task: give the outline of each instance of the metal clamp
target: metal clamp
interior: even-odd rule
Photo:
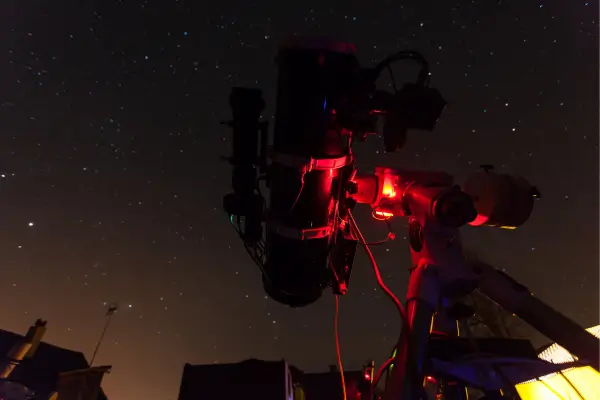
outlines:
[[[298,229],[289,227],[282,224],[274,220],[270,220],[267,224],[269,231],[278,235],[284,237],[295,240],[305,240],[318,239],[322,238],[329,237],[333,231],[333,227],[331,225],[323,227],[306,229]]]
[[[278,153],[271,148],[269,148],[269,156],[274,163],[298,169],[302,175],[315,170],[325,170],[338,169],[348,165],[351,161],[351,155],[334,158],[317,159],[301,157],[289,154]]]

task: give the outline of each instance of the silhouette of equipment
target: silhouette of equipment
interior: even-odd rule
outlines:
[[[322,39],[295,37],[283,44],[277,57],[278,74],[275,126],[271,142],[268,123],[260,118],[265,106],[260,89],[234,88],[229,96],[233,119],[226,123],[233,129],[233,154],[228,160],[233,167],[232,192],[224,197],[223,206],[251,258],[260,267],[264,289],[272,299],[292,307],[302,307],[317,301],[328,286],[336,296],[347,293],[357,244],[370,251],[352,215],[353,208],[360,203],[370,206],[375,219],[386,221],[394,217],[407,217],[412,265],[404,309],[400,306],[404,323],[392,369],[386,384],[385,400],[424,399],[423,384],[425,375],[433,366],[427,350],[433,334],[452,338],[458,336],[456,320],[470,313],[456,304],[459,299],[477,289],[504,308],[513,313],[578,357],[580,362],[598,368],[599,341],[593,335],[531,294],[529,290],[496,268],[481,262],[466,262],[458,229],[464,226],[515,229],[527,222],[541,193],[524,178],[494,172],[492,166],[485,165],[460,187],[446,172],[402,170],[380,167],[369,173],[358,169],[352,144],[381,133],[386,152],[396,151],[402,147],[410,131],[432,131],[446,104],[440,93],[430,86],[429,65],[418,52],[402,51],[387,58],[373,68],[360,68],[353,45]],[[421,66],[416,81],[391,92],[376,89],[376,81],[394,62],[409,59]],[[464,386],[456,385],[444,398],[465,399]],[[268,201],[263,194],[267,189],[270,197]]]

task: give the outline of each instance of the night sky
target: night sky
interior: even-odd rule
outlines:
[[[381,165],[417,169],[445,169],[462,181],[481,164],[494,164],[500,172],[520,174],[537,186],[543,195],[527,225],[516,231],[464,228],[465,245],[530,287],[539,296],[586,327],[598,323],[598,2],[590,1],[437,1],[429,0],[313,1],[71,1],[3,0],[0,9],[0,296],[1,328],[24,333],[38,316],[49,320],[46,341],[84,352],[89,358],[103,326],[106,304],[117,301],[120,305],[95,364],[113,364],[113,372],[104,379],[111,400],[176,399],[183,363],[232,362],[247,358],[286,359],[306,370],[322,370],[336,361],[333,334],[334,299],[330,294],[305,309],[290,309],[264,297],[259,271],[249,259],[221,207],[222,196],[230,190],[230,166],[220,158],[230,154],[230,131],[218,122],[229,118],[228,97],[231,86],[260,86],[269,105],[264,118],[273,114],[276,73],[274,61],[278,44],[290,34],[330,36],[353,42],[365,67],[402,48],[421,51],[431,64],[432,83],[450,103],[435,131],[411,134],[405,148],[394,154],[383,154],[383,143],[375,137],[354,148],[362,169]],[[380,291],[362,250],[357,258],[348,296],[340,300],[342,353],[347,368],[355,368],[371,357],[380,361],[389,354],[401,325],[392,303]],[[403,297],[410,260],[404,220],[393,222],[397,240],[373,249],[389,286]],[[367,238],[378,241],[387,234],[385,225],[371,220],[370,210],[358,207],[355,213]],[[415,77],[415,69],[400,67],[408,81]]]

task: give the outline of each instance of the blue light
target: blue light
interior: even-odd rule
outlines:
[[[188,36],[188,32],[186,31],[184,31],[183,34],[184,36]]]
[[[325,97],[323,105],[323,110],[326,111],[327,107],[327,100]]]

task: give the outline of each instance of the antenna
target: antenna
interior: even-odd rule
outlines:
[[[118,310],[118,305],[115,303],[111,303],[108,307],[108,309],[105,315],[105,323],[101,334],[98,340],[92,356],[90,362],[90,367],[92,367],[97,354],[102,343],[109,326],[111,322],[113,314]]]

